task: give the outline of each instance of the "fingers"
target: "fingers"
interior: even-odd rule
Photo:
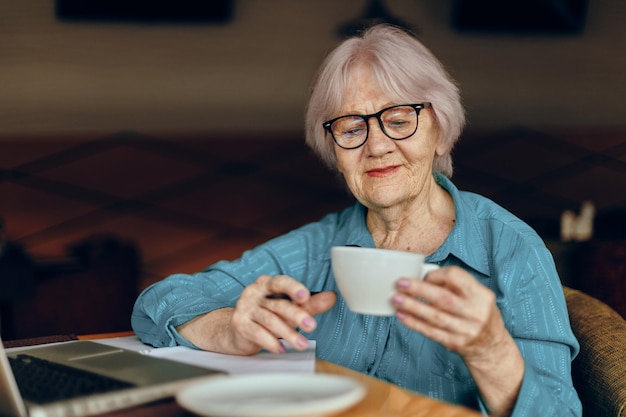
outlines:
[[[495,302],[495,297],[492,291],[482,285],[468,273],[460,268],[454,267],[449,267],[430,271],[425,280],[405,279],[400,279],[396,284],[399,294],[407,297],[419,299],[438,310],[460,317],[471,315],[477,306],[488,304]]]
[[[300,328],[308,332],[313,331],[315,328],[317,323],[310,313],[302,306],[304,305],[292,301],[276,299],[265,299],[260,302],[264,311],[268,311],[272,312],[274,316],[287,324],[292,328]]]
[[[295,329],[299,328],[308,332],[313,331],[317,324],[313,316],[326,311],[332,307],[336,301],[336,295],[330,291],[311,296],[307,288],[301,283],[288,276],[261,276],[256,282],[244,289],[235,309],[232,319],[232,324],[238,336],[263,348],[276,353],[283,352],[284,348],[278,339],[283,339],[299,351],[308,348],[308,340]],[[267,299],[270,294],[281,294],[286,295],[292,300],[280,299]]]
[[[456,351],[460,351],[465,346],[469,344],[479,336],[481,329],[480,323],[474,320],[468,320],[464,317],[459,317],[438,309],[431,305],[427,304],[422,301],[409,297],[404,297],[401,301],[394,297],[393,301],[397,308],[396,318],[406,326],[432,339],[437,341],[449,349]]]
[[[397,319],[407,327],[420,333],[427,337],[440,343],[447,348],[454,351],[460,350],[464,344],[458,334],[452,333],[447,329],[435,326],[431,323],[421,320],[412,315],[399,311],[396,315]]]
[[[312,296],[308,303],[305,307],[309,312],[313,316],[323,313],[329,310],[335,304],[337,300],[337,296],[335,292],[329,291],[324,291],[326,292],[321,292]]]
[[[283,339],[299,351],[308,348],[308,340],[300,334],[294,330],[291,324],[287,323],[283,318],[277,315],[272,311],[267,309],[261,308],[256,309],[252,312],[243,311],[236,308],[232,320],[233,325],[244,340],[250,341],[267,350],[276,353],[283,353],[285,350],[279,339]]]
[[[263,275],[252,285],[258,285],[262,286],[263,297],[270,294],[279,294],[288,296],[292,301],[299,302],[307,301],[310,295],[309,291],[304,284],[288,276],[282,275],[273,277],[265,275]]]
[[[459,353],[467,352],[475,346],[486,343],[484,335],[488,333],[494,316],[499,314],[495,301],[495,294],[480,283],[466,271],[455,267],[450,267],[431,271],[425,280],[401,279],[397,282],[398,293],[391,299],[397,310],[397,317],[404,325],[441,343],[448,348]]]

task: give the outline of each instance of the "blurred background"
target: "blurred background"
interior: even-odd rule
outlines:
[[[619,0],[545,0],[500,2],[492,0],[290,0],[134,1],[23,0],[0,3],[0,216],[3,220],[0,271],[4,317],[3,335],[19,336],[59,330],[55,325],[78,293],[89,302],[70,314],[102,323],[95,330],[116,329],[127,324],[127,310],[115,325],[82,313],[97,307],[89,295],[111,285],[111,294],[130,293],[122,304],[130,307],[137,291],[173,272],[195,272],[220,259],[233,259],[246,249],[352,202],[338,181],[311,155],[303,143],[303,115],[311,79],[325,55],[351,30],[376,21],[387,21],[409,27],[437,55],[461,87],[469,123],[454,154],[456,185],[490,197],[535,227],[553,251],[564,283],[596,293],[620,311],[626,311],[624,230],[626,203],[626,25],[626,2]],[[578,214],[583,201],[591,201],[596,208],[594,238],[584,242],[563,242],[560,235],[560,217],[566,209]],[[51,320],[35,329],[12,320],[36,310]],[[41,300],[45,293],[59,304],[58,311]],[[94,331],[94,327],[73,324],[72,331]],[[124,277],[124,288],[116,286],[111,276]],[[582,252],[588,264],[578,266]]]
[[[58,18],[54,0],[25,0],[0,4],[0,43],[2,86],[0,97],[0,120],[3,134],[108,132],[129,129],[162,133],[232,131],[250,133],[301,132],[303,108],[312,76],[326,53],[339,42],[341,27],[367,14],[369,0],[214,0],[207,2],[162,0],[96,1],[56,0],[70,6],[91,3],[95,9],[93,17]],[[623,75],[626,69],[624,17],[626,6],[621,0],[511,0],[503,11],[491,11],[499,2],[487,0],[388,0],[380,2],[392,18],[397,18],[418,33],[460,83],[472,127],[526,126],[532,128],[622,126],[626,103]],[[154,9],[169,8],[172,13],[193,8],[194,3],[207,3],[207,15],[215,8],[216,22],[184,23],[183,17],[170,23],[148,18]],[[482,30],[457,30],[455,24],[455,3],[464,4],[484,21]],[[133,19],[98,19],[97,3],[119,4],[120,13],[133,14],[133,4],[148,17]],[[516,29],[514,18],[547,21],[545,31]],[[491,28],[500,20],[510,25],[510,31]],[[563,27],[569,18],[579,31]],[[577,9],[585,7],[585,14],[577,18]]]

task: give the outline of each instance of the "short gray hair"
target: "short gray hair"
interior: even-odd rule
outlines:
[[[402,29],[383,24],[375,26],[365,31],[361,35],[345,40],[327,56],[320,68],[313,84],[305,118],[305,134],[306,142],[313,150],[331,169],[336,170],[336,159],[333,140],[322,127],[322,123],[338,115],[350,78],[350,71],[359,63],[366,63],[382,88],[387,91],[390,98],[400,104],[416,103],[426,101],[431,102],[441,140],[446,150],[444,154],[435,156],[433,169],[451,178],[453,172],[451,153],[453,146],[459,138],[465,124],[465,112],[461,102],[458,87],[440,62],[419,40]]]

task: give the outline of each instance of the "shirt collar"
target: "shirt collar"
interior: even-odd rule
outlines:
[[[351,215],[346,244],[349,245],[355,245],[365,247],[374,248],[375,244],[367,226],[366,220],[367,214],[367,208],[357,201],[354,207],[353,217]]]
[[[491,269],[488,261],[489,257],[487,250],[486,238],[482,229],[478,221],[478,215],[474,207],[466,200],[462,194],[449,178],[440,173],[433,173],[436,182],[450,194],[453,200],[455,208],[455,223],[452,230],[442,245],[427,260],[430,262],[442,261],[450,255],[452,255],[473,269],[487,276],[491,276]]]

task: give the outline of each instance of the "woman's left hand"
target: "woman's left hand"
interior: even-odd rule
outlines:
[[[510,336],[504,325],[495,301],[495,294],[489,289],[481,284],[465,270],[457,267],[447,267],[431,271],[424,280],[401,278],[396,285],[398,292],[392,300],[397,309],[397,318],[408,327],[419,332],[443,345],[447,348],[458,353],[467,361],[489,354],[498,346],[499,341]]]
[[[463,358],[485,400],[494,410],[494,415],[506,415],[516,398],[523,377],[524,363],[516,344],[507,330],[495,301],[495,293],[480,283],[468,272],[458,267],[446,267],[431,271],[424,280],[402,278],[396,283],[397,293],[391,300],[397,309],[396,317],[407,327],[423,334],[427,337],[440,343],[448,349],[457,353]]]

